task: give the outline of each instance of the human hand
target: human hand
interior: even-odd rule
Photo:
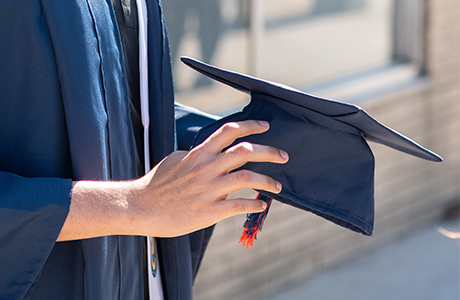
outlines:
[[[228,194],[245,188],[250,188],[278,193],[282,190],[281,184],[270,177],[247,170],[232,171],[249,162],[261,162],[284,163],[288,161],[287,153],[272,147],[243,142],[228,148],[238,138],[267,131],[270,127],[266,121],[245,121],[225,124],[200,145],[190,151],[174,151],[141,179],[124,182],[84,181],[74,182],[69,213],[57,241],[81,239],[109,235],[139,235],[161,237],[169,237],[178,236],[204,228],[232,215],[264,211],[266,205],[265,201],[254,199],[226,199]]]
[[[237,139],[248,135],[263,133],[269,129],[269,123],[262,121],[244,121],[225,124],[200,145],[188,152],[184,151],[176,151],[167,157],[145,176],[138,180],[138,192],[134,193],[130,203],[131,224],[137,234],[161,237],[177,236],[207,227],[225,218],[238,214],[258,212],[265,210],[266,203],[262,200],[250,199],[226,199],[228,194],[245,188],[264,190],[274,193],[279,193],[282,187],[280,183],[270,177],[247,170],[231,171],[236,169],[248,162],[261,162],[284,163],[288,162],[288,155],[284,151],[268,146],[257,145],[243,142],[226,149]]]

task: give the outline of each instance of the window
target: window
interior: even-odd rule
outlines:
[[[168,0],[163,3],[172,52],[177,101],[211,113],[223,115],[239,109],[247,103],[248,96],[202,76],[180,63],[178,58],[183,55],[193,57],[220,67],[278,82],[318,95],[344,101],[356,101],[360,97],[367,97],[386,84],[385,88],[418,75],[423,60],[421,23],[423,19],[422,0],[209,0]],[[363,84],[362,79],[368,80]]]

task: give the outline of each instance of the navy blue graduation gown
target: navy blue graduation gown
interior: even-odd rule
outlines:
[[[137,174],[133,130],[129,112],[127,86],[120,39],[110,0],[2,0],[0,4],[0,278],[0,299],[144,299],[143,264],[143,237],[114,236],[67,242],[55,242],[67,215],[71,197],[71,180],[122,180],[135,178]],[[175,131],[173,89],[168,45],[160,4],[155,0],[148,0],[149,26],[149,51],[151,138],[151,156],[155,164],[175,149]],[[212,232],[212,228],[178,238],[158,239],[163,283],[166,299],[192,299],[191,287],[207,243]],[[180,128],[194,128],[193,122],[206,123],[206,117],[193,114],[186,108],[179,108]],[[184,149],[189,147],[190,133],[178,140]]]

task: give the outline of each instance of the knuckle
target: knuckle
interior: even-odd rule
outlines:
[[[191,149],[187,155],[188,159],[192,159],[193,160],[198,159],[196,158],[200,156],[200,152],[202,151],[202,147],[200,147],[201,145],[197,147],[192,149],[192,151]]]
[[[246,170],[241,170],[235,173],[236,179],[238,182],[242,183],[246,183],[251,181],[252,180],[252,176],[250,171]]]
[[[279,156],[279,152],[276,148],[272,147],[268,147],[267,150],[268,154],[272,157],[277,157]]]
[[[242,142],[238,144],[231,149],[231,153],[240,156],[245,156],[251,154],[253,150],[253,148],[251,144],[247,142]]]
[[[276,185],[276,181],[270,177],[268,176],[263,175],[260,179],[259,184],[261,189],[268,190],[272,191],[277,190]]]
[[[233,122],[228,122],[230,123],[225,123],[221,128],[221,132],[224,134],[228,134],[232,135],[236,133],[238,131],[239,127],[239,125],[237,123]]]
[[[245,206],[243,202],[244,201],[234,201],[233,200],[232,205],[231,204],[233,210],[238,212],[243,211],[247,208]]]
[[[201,163],[206,161],[209,162],[215,158],[209,150],[204,144],[201,144],[194,148],[189,151],[187,157],[195,163]]]
[[[276,185],[276,181],[273,178],[266,176],[266,181],[267,185],[271,185],[269,186],[276,190],[277,189]]]
[[[203,177],[208,171],[206,167],[205,169],[205,166],[200,165],[196,165],[192,170],[190,174],[191,174],[193,178],[197,178],[199,179]]]

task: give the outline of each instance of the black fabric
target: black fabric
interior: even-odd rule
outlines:
[[[140,94],[139,71],[139,45],[138,14],[136,0],[111,0],[116,18],[122,44],[124,62],[130,102],[130,112],[136,144],[136,158],[139,178],[145,174],[144,165],[144,152],[143,129],[142,121],[140,111]]]
[[[191,297],[190,288],[195,279],[205,251],[215,226],[210,227],[176,239],[156,239],[160,258],[165,257],[164,261],[160,259],[163,286],[165,299],[186,299]],[[135,0],[112,0],[122,44],[124,61],[130,98],[130,109],[137,149],[137,161],[139,177],[144,174],[144,163],[143,128],[140,112],[139,59],[139,40],[137,4]],[[195,109],[177,104],[175,108],[175,115],[178,146],[178,150],[190,150],[195,133],[202,127],[216,120],[215,116],[208,115]],[[144,258],[144,297],[148,300],[148,284],[147,263]],[[174,282],[175,289],[168,288],[167,281]],[[166,274],[162,268],[168,268],[168,264],[174,266]],[[143,250],[145,259],[147,250],[144,239]],[[174,270],[180,266],[181,270]],[[188,269],[191,265],[191,274]]]
[[[121,39],[127,78],[130,98],[137,112],[140,112],[140,99],[139,76],[139,63],[138,22],[138,15],[136,3],[136,0],[112,0],[113,7],[115,14]]]
[[[238,139],[235,144],[242,141],[273,146],[287,151],[291,157],[287,164],[258,163],[247,163],[241,169],[249,169],[272,177],[282,183],[283,189],[278,195],[260,190],[262,194],[298,208],[312,212],[341,226],[366,235],[372,235],[374,219],[374,157],[365,139],[378,142],[410,154],[432,161],[442,161],[440,157],[393,130],[376,121],[361,108],[354,105],[318,98],[286,86],[214,67],[189,58],[182,58],[183,62],[205,75],[238,89],[251,94],[251,101],[243,110],[215,122],[201,129],[194,139],[194,146],[199,144],[226,122],[252,119],[269,121],[271,129],[265,133]]]
[[[0,171],[0,215],[1,231],[0,264],[2,268],[0,286],[0,299],[141,299],[143,295],[143,284],[141,268],[141,241],[140,237],[114,236],[82,240],[66,243],[55,242],[67,214],[73,180],[127,180],[135,177],[134,143],[128,105],[124,69],[121,65],[120,44],[110,1],[58,1],[50,0],[30,1],[0,0],[0,91]]]

